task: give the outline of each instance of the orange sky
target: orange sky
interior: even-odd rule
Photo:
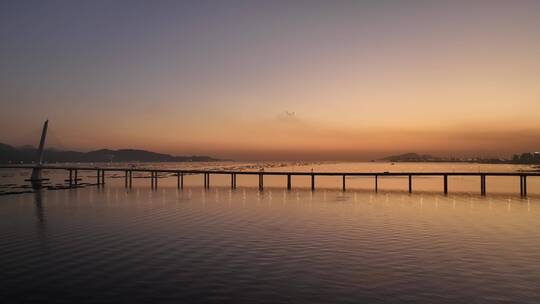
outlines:
[[[533,1],[469,1],[435,4],[413,1],[407,4],[330,2],[311,5],[302,2],[280,3],[254,2],[250,4],[161,4],[149,7],[144,2],[120,3],[104,7],[104,3],[41,4],[31,7],[3,3],[0,30],[4,47],[0,51],[2,70],[0,74],[0,141],[15,145],[36,144],[40,125],[46,117],[51,119],[49,145],[65,149],[138,148],[174,154],[202,154],[235,159],[365,160],[403,152],[429,153],[450,156],[508,156],[514,153],[540,150],[540,3]]]

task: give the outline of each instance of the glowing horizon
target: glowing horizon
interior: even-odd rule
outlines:
[[[0,4],[1,69],[0,74],[0,142],[16,145],[33,144],[28,135],[48,117],[53,131],[65,149],[88,150],[103,148],[136,148],[178,155],[199,154],[235,159],[312,160],[366,160],[404,152],[414,152],[446,156],[508,157],[515,153],[535,151],[540,149],[540,32],[540,1],[454,1],[440,4],[416,2],[398,3],[302,2],[170,2],[106,1],[22,4],[14,1]]]

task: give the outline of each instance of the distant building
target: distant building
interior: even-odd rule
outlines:
[[[513,164],[514,163],[531,164],[540,164],[540,152],[536,152],[532,153],[522,153],[521,155],[515,154],[512,159]]]

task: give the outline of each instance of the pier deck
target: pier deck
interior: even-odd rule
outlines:
[[[379,177],[408,177],[408,190],[411,194],[413,190],[413,177],[423,176],[426,177],[441,176],[442,180],[442,188],[444,193],[448,194],[448,176],[476,176],[480,178],[480,194],[485,196],[487,192],[486,181],[486,177],[495,176],[520,177],[520,192],[521,196],[527,196],[527,177],[540,177],[540,172],[310,172],[260,171],[217,170],[156,169],[150,168],[76,166],[67,166],[45,165],[41,166],[29,165],[0,165],[0,169],[32,169],[39,168],[43,170],[64,170],[69,172],[66,181],[70,184],[77,184],[80,179],[78,176],[78,171],[96,171],[97,185],[105,185],[105,172],[111,172],[124,173],[125,183],[126,188],[132,186],[133,172],[145,172],[150,174],[152,188],[157,188],[158,184],[158,173],[176,174],[178,188],[183,188],[184,184],[183,180],[185,175],[202,175],[204,179],[203,184],[205,188],[210,188],[210,175],[230,175],[231,179],[231,188],[235,189],[237,184],[236,179],[236,175],[256,175],[259,179],[259,189],[264,190],[264,176],[287,176],[287,182],[286,186],[289,191],[292,187],[291,176],[306,176],[311,178],[311,189],[316,190],[316,176],[342,176],[342,190],[346,192],[346,177],[351,176],[374,177],[374,191],[379,191],[378,182]]]

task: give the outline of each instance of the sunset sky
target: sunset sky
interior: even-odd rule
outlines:
[[[540,1],[101,1],[0,1],[0,142],[13,145],[36,144],[42,121],[49,117],[51,132],[49,146],[86,151],[99,148],[137,148],[173,154],[201,154],[233,159],[304,160],[366,160],[403,152],[429,153],[438,155],[507,157],[513,153],[540,150]]]

